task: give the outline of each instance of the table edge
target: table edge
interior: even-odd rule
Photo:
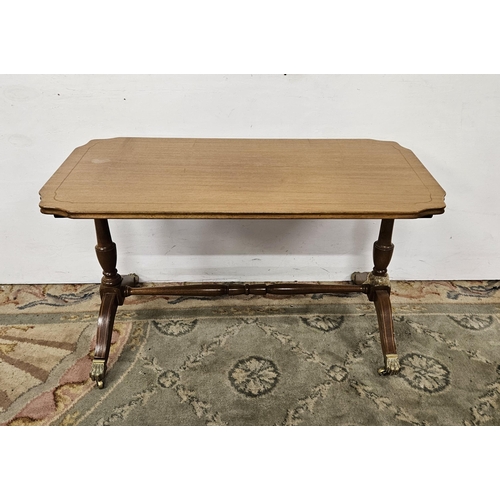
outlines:
[[[435,215],[443,214],[446,208],[445,199],[446,193],[437,181],[411,150],[394,141],[370,139],[342,139],[349,140],[370,141],[388,143],[400,151],[412,168],[417,167],[423,168],[421,182],[429,191],[431,198],[428,203],[433,206],[421,210],[398,212],[337,212],[333,213],[323,212],[300,213],[290,212],[277,213],[267,212],[260,213],[228,212],[221,213],[215,212],[150,212],[146,211],[128,212],[117,211],[107,212],[90,211],[82,212],[65,207],[50,205],[56,202],[55,193],[58,187],[86,153],[99,141],[111,141],[124,138],[117,137],[105,139],[92,139],[87,143],[75,149],[39,191],[40,199],[39,207],[42,214],[51,215],[62,218],[81,219],[384,219],[410,219],[431,217]],[[248,139],[243,140],[279,140],[277,139]],[[336,140],[334,139],[319,139],[323,140]],[[313,139],[299,139],[303,140],[315,140]]]
[[[286,213],[243,213],[201,213],[191,212],[169,213],[170,212],[162,213],[136,212],[132,213],[116,212],[97,212],[93,213],[89,212],[84,213],[76,212],[72,212],[60,209],[39,206],[42,214],[63,218],[78,219],[407,219],[426,218],[443,214],[446,207],[443,202],[442,208],[424,209],[418,212],[406,213],[378,212],[362,213],[352,213],[348,212],[344,213]]]

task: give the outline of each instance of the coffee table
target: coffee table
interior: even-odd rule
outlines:
[[[385,365],[377,371],[384,375],[397,373],[400,368],[395,342],[390,295],[391,288],[387,269],[393,253],[392,235],[394,220],[430,217],[445,212],[444,191],[413,153],[395,142],[358,139],[263,139],[114,138],[93,140],[73,151],[40,191],[41,213],[76,219],[94,219],[97,238],[96,254],[103,271],[100,289],[101,300],[94,357],[90,376],[99,388],[103,388],[116,310],[128,296],[149,294],[203,296],[253,294],[365,293],[375,304]],[[207,283],[142,287],[136,275],[121,276],[116,269],[117,251],[109,230],[108,219],[159,219],[381,219],[380,230],[373,247],[374,268],[370,273],[354,273],[350,284],[284,283],[272,284]]]

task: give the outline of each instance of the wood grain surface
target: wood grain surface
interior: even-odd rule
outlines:
[[[414,218],[443,213],[445,192],[413,153],[395,142],[359,139],[200,139],[117,138],[91,141],[73,152],[40,191],[40,208],[43,213],[73,218],[372,218]]]

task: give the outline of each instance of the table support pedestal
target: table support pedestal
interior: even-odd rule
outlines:
[[[371,273],[369,274],[365,283],[371,285],[368,295],[369,300],[373,301],[375,306],[381,339],[381,344],[384,357],[385,366],[377,371],[382,375],[398,373],[400,369],[399,359],[397,354],[390,297],[391,288],[387,268],[391,260],[394,248],[392,241],[392,235],[394,223],[394,219],[382,219],[378,240],[374,243],[373,252],[374,267]]]
[[[328,285],[324,284],[292,283],[270,284],[222,284],[178,285],[154,287],[139,287],[139,277],[133,274],[122,277],[118,274],[116,267],[117,257],[116,246],[111,237],[107,219],[95,219],[95,225],[97,238],[96,253],[103,272],[100,289],[101,303],[97,328],[96,344],[90,378],[95,381],[98,388],[103,389],[115,316],[118,306],[122,305],[126,297],[132,295],[167,295],[212,296],[251,294],[263,295],[270,294],[353,293],[365,293],[375,306],[378,322],[385,365],[377,371],[382,375],[396,374],[400,368],[395,342],[390,294],[390,284],[387,268],[391,259],[394,246],[391,241],[394,219],[382,219],[378,239],[374,244],[373,250],[374,268],[367,276],[365,281],[360,283],[353,279],[353,284]]]
[[[98,260],[103,270],[103,275],[100,287],[101,305],[98,319],[95,351],[90,374],[90,378],[96,382],[97,387],[103,388],[107,361],[108,360],[115,317],[118,306],[124,303],[126,289],[139,283],[137,275],[120,276],[116,270],[117,256],[116,246],[111,237],[108,221],[104,219],[96,219],[95,224],[97,240],[97,244],[95,248]]]

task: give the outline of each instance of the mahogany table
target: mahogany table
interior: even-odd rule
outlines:
[[[99,388],[103,388],[115,313],[127,296],[149,294],[161,295],[288,294],[362,292],[374,303],[378,320],[384,363],[379,374],[396,374],[400,368],[395,342],[390,297],[390,283],[387,269],[393,253],[392,235],[394,220],[430,217],[445,212],[444,191],[413,153],[394,142],[354,139],[348,140],[298,139],[193,139],[115,138],[92,141],[76,149],[41,189],[40,209],[44,214],[77,219],[94,219],[97,237],[96,254],[103,271],[100,289],[101,300],[94,357],[90,376]],[[355,274],[351,284],[316,284],[300,283],[278,284],[191,284],[141,288],[136,275],[120,276],[116,268],[117,252],[109,231],[108,219],[149,219],[153,218],[280,219],[381,219],[379,235],[373,247],[374,268],[362,277]]]

